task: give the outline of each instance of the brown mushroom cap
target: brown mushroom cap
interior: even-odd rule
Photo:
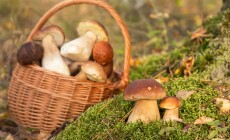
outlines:
[[[95,44],[93,48],[93,57],[95,61],[101,65],[103,65],[103,66],[108,64],[112,62],[110,61],[113,61],[113,50],[111,46],[108,42],[102,41],[100,41],[96,43]]]
[[[54,39],[54,43],[58,46],[60,46],[64,43],[65,37],[63,30],[58,26],[56,25],[51,25],[49,26],[48,26],[42,29],[33,36],[33,40],[39,40],[39,41],[41,40],[48,34],[52,35]]]
[[[104,66],[102,66],[104,71],[109,79],[109,77],[110,77],[113,71],[113,61],[108,64]]]
[[[28,42],[24,44],[19,48],[19,50],[17,52],[17,62],[18,60],[19,64],[24,65],[32,64],[35,60],[36,61],[40,60],[43,56],[44,50],[41,44],[39,43],[32,42]]]
[[[77,31],[80,36],[84,35],[87,31],[90,31],[94,33],[97,37],[97,41],[107,41],[108,43],[109,39],[108,34],[103,25],[96,21],[82,21],[84,22],[80,22],[77,28]]]
[[[162,85],[155,80],[153,79],[139,79],[134,81],[127,86],[124,93],[124,99],[127,100],[131,100],[133,101],[143,99],[155,99],[155,100],[164,98],[166,96],[166,92]]]
[[[166,98],[162,99],[161,103],[158,105],[162,108],[169,109],[172,109],[180,107],[181,103],[179,99],[178,98],[173,96],[168,96],[170,97],[164,97]]]

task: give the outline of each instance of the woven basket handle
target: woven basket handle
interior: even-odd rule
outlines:
[[[32,30],[28,38],[27,37],[27,41],[31,41],[35,33],[41,29],[41,28],[47,21],[50,17],[63,8],[71,5],[80,4],[91,4],[104,8],[114,19],[119,26],[121,30],[124,39],[125,45],[125,50],[124,65],[123,74],[121,80],[117,86],[117,88],[121,88],[125,87],[128,83],[129,75],[129,69],[130,63],[129,65],[130,53],[130,38],[127,27],[119,15],[111,6],[104,2],[99,0],[65,0],[61,2],[54,6],[45,13],[40,19]]]

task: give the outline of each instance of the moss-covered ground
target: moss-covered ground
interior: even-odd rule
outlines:
[[[133,106],[134,102],[124,100],[122,93],[121,93],[110,99],[91,107],[75,121],[66,127],[64,131],[59,134],[55,139],[61,140],[64,139],[76,140],[101,139],[130,139],[134,140],[145,139],[175,139],[177,140],[182,139],[186,140],[195,139],[210,139],[215,138],[226,139],[230,139],[230,113],[220,113],[218,105],[214,103],[214,98],[222,96],[228,97],[230,92],[221,90],[216,87],[228,87],[230,83],[230,71],[229,73],[230,65],[230,10],[227,10],[223,13],[221,13],[215,17],[206,21],[204,25],[207,30],[207,32],[210,36],[204,39],[199,43],[195,41],[185,41],[184,45],[162,55],[157,56],[153,55],[144,58],[139,65],[133,66],[130,74],[131,80],[161,76],[169,78],[169,80],[163,83],[168,95],[175,96],[178,91],[183,90],[189,91],[193,90],[195,92],[186,100],[182,100],[182,105],[179,110],[180,116],[184,122],[163,122],[162,120],[144,124],[140,122],[127,124],[126,120]],[[186,76],[181,72],[177,74],[173,74],[181,68],[180,63],[185,56],[193,56],[195,57],[195,63],[192,69],[192,75]],[[201,125],[196,125],[192,123],[201,116],[206,116],[214,119],[213,122]],[[164,110],[160,109],[161,117],[163,114]],[[166,67],[164,63],[168,61],[168,67]]]

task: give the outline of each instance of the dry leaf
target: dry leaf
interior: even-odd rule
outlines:
[[[155,79],[156,81],[162,84],[163,83],[165,83],[169,81],[169,77],[162,77]]]
[[[196,92],[192,90],[193,91],[189,91],[181,90],[177,92],[176,97],[182,99],[186,100],[188,98],[193,94]]]
[[[220,107],[220,111],[223,113],[229,113],[230,111],[230,100],[223,98],[215,98],[216,104],[218,104]]]
[[[209,117],[203,116],[200,117],[194,121],[194,124],[207,124],[205,123],[210,122],[214,121],[214,119]]]
[[[198,40],[199,42],[203,41],[201,40],[203,37],[207,37],[211,35],[205,34],[207,31],[205,28],[201,27],[199,28],[193,32],[192,33],[190,39],[193,40]]]
[[[183,58],[182,63],[182,67],[186,68],[183,70],[183,74],[187,76],[190,76],[191,74],[191,70],[194,64],[195,59],[194,56],[190,56],[190,57]]]
[[[137,58],[130,58],[130,66],[134,66],[133,67],[137,66],[141,64],[141,60]]]
[[[180,68],[177,68],[174,72],[174,74],[179,74],[182,70],[181,66]]]

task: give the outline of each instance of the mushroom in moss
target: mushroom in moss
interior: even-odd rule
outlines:
[[[33,36],[33,40],[40,40],[42,41],[42,45],[44,49],[44,54],[42,60],[42,67],[48,70],[56,72],[62,74],[66,75],[70,75],[70,73],[69,69],[67,65],[62,58],[58,49],[58,46],[61,46],[64,42],[64,35],[62,30],[58,26],[52,25],[47,27],[46,27]]]
[[[178,98],[173,96],[168,96],[170,97],[164,97],[166,98],[162,99],[161,103],[158,105],[162,108],[166,109],[165,114],[164,112],[163,120],[166,121],[177,121],[182,122],[182,119],[179,118],[179,107],[181,106],[181,102]]]
[[[106,74],[103,69],[102,66],[95,62],[91,61],[86,61],[88,62],[75,62],[75,63],[80,65],[81,66],[81,70],[76,77],[77,79],[82,80],[86,80],[86,78],[87,77],[89,80],[101,83],[105,83],[107,81],[107,77]],[[86,77],[85,76],[83,75],[86,75]]]
[[[134,81],[127,86],[124,92],[124,99],[127,100],[136,101],[133,109],[129,117],[127,122],[129,123],[130,122],[143,121],[141,122],[148,123],[152,121],[159,120],[160,120],[160,116],[158,107],[157,102],[158,99],[161,99],[165,97],[166,96],[166,92],[162,85],[153,79],[140,79]]]
[[[97,22],[93,21],[88,21],[84,22],[80,22],[77,28],[78,34],[79,32],[80,37],[64,44],[61,48],[61,55],[75,61],[88,61],[92,53],[93,47],[96,41],[98,41],[102,39],[106,41],[108,41],[108,37],[107,33],[103,26]],[[107,39],[105,39],[106,37]]]
[[[34,62],[41,60],[43,56],[44,50],[41,44],[40,43],[32,42],[29,42],[25,43],[21,46],[17,52],[17,60],[19,64],[24,65],[28,65],[33,63]]]

